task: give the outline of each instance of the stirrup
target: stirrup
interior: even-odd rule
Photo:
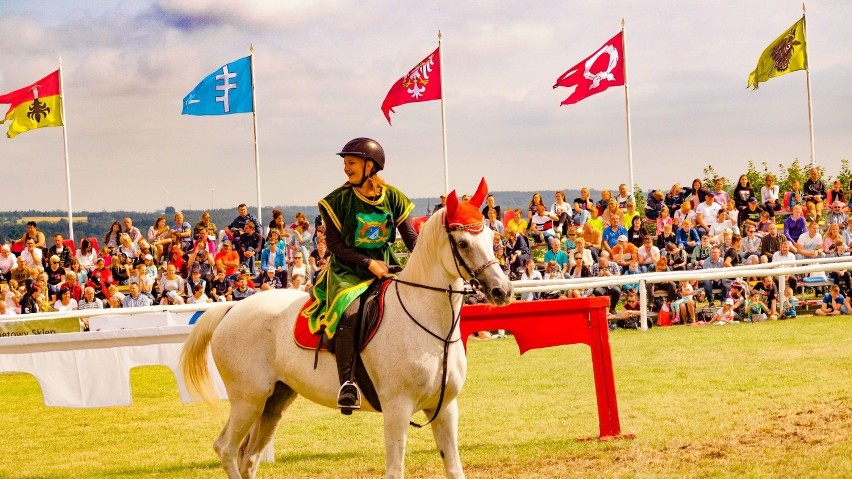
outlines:
[[[337,407],[342,410],[343,414],[351,413],[352,410],[361,409],[361,391],[359,387],[355,382],[351,380],[346,380],[341,386],[338,392],[338,402]],[[341,404],[340,400],[344,392],[344,389],[350,387],[354,388],[355,395],[355,399],[354,404]]]

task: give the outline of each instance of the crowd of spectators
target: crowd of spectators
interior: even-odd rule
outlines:
[[[718,179],[710,188],[697,178],[687,187],[675,183],[668,191],[656,190],[649,192],[642,212],[624,184],[614,193],[605,189],[597,201],[582,187],[578,197],[569,202],[560,190],[549,204],[536,192],[525,207],[505,211],[490,194],[482,211],[488,226],[496,232],[494,250],[500,265],[512,279],[553,279],[627,275],[650,272],[723,268],[740,265],[848,255],[852,240],[849,218],[852,184],[846,192],[838,180],[827,190],[815,168],[803,186],[794,181],[789,192],[780,192],[773,175],[766,175],[765,185],[756,192],[743,174],[730,190]],[[194,225],[176,211],[171,224],[162,216],[143,233],[129,217],[115,222],[102,238],[84,238],[79,245],[68,245],[60,233],[53,236],[51,243],[32,221],[22,237],[0,249],[0,293],[4,304],[0,314],[11,314],[240,300],[262,290],[282,288],[309,289],[330,258],[319,218],[312,224],[299,212],[290,225],[278,209],[265,229],[242,203],[233,221],[220,231],[205,211]],[[753,302],[732,279],[680,283],[658,283],[651,292],[664,291],[673,314],[687,322],[696,320],[695,302],[703,297],[710,307],[734,299],[734,310],[746,315]],[[614,286],[543,294],[526,294],[520,299],[529,300],[545,297],[609,296],[614,311],[623,292],[635,292],[635,282],[623,289]],[[769,281],[760,281],[764,292],[756,309],[772,318],[791,314],[790,300],[776,297]],[[852,275],[846,271],[831,273],[841,296],[849,303]],[[536,247],[545,250],[539,262],[532,260]],[[23,248],[16,256],[11,246]],[[795,287],[796,278],[787,279]]]
[[[538,192],[534,194],[526,208],[513,209],[504,216],[491,196],[483,210],[487,225],[496,231],[494,249],[499,262],[511,279],[566,278],[627,275],[649,272],[724,268],[741,265],[849,255],[852,238],[849,219],[852,185],[845,191],[838,180],[830,190],[825,187],[818,170],[812,169],[804,186],[795,180],[790,191],[781,191],[770,173],[764,179],[765,185],[758,190],[752,188],[745,174],[730,189],[719,179],[710,187],[697,178],[687,187],[675,183],[668,191],[654,190],[647,195],[643,211],[637,211],[635,200],[623,183],[616,194],[609,190],[602,191],[600,199],[593,199],[588,188],[581,188],[579,196],[569,203],[562,191],[557,191],[550,206]],[[795,298],[778,298],[771,279],[749,278],[755,285],[761,297],[744,296],[745,282],[725,279],[694,282],[656,284],[650,293],[661,292],[674,317],[685,322],[697,321],[695,303],[699,299],[721,310],[731,299],[738,318],[777,318],[795,316]],[[557,294],[562,297],[609,296],[612,315],[622,293],[627,293],[628,303],[639,284],[631,284],[621,288],[613,286],[580,291],[567,290]],[[851,280],[848,270],[829,274],[844,298],[849,298]],[[543,259],[536,264],[532,259],[535,248],[545,249]],[[554,296],[526,293],[521,299],[528,300]],[[785,280],[794,288],[798,279],[791,277]]]
[[[157,304],[185,304],[245,299],[257,291],[286,288],[307,290],[325,267],[330,255],[325,243],[324,228],[321,224],[310,224],[304,214],[299,213],[289,225],[280,210],[273,210],[273,217],[267,228],[262,228],[245,204],[241,204],[233,221],[220,232],[205,211],[193,226],[180,212],[175,213],[171,225],[161,216],[144,233],[128,218],[115,222],[102,238],[81,239],[79,246],[68,244],[61,233],[54,235],[49,245],[35,222],[30,221],[22,237],[0,248],[0,292],[3,305],[0,315],[88,309],[142,307]],[[13,246],[23,248],[17,256],[12,252]]]

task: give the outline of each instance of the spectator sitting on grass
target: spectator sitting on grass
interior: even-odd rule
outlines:
[[[796,297],[794,296],[792,288],[786,288],[784,291],[784,298],[781,309],[782,310],[781,319],[785,319],[794,318],[797,316],[796,306],[798,301]]]
[[[725,301],[722,308],[716,311],[709,324],[717,325],[721,325],[737,323],[740,322],[735,320],[734,303],[733,299],[728,298]]]
[[[843,314],[849,314],[850,307],[847,303],[848,299],[843,296],[840,292],[840,288],[836,285],[832,285],[829,290],[829,292],[823,297],[821,305],[814,313],[819,316],[831,316]]]
[[[767,309],[770,316],[775,315],[777,319],[778,309],[778,296],[774,281],[771,276],[766,276],[753,287],[753,291],[761,292],[765,296]]]

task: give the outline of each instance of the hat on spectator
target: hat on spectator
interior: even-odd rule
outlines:
[[[275,267],[273,266],[267,266],[265,269],[266,272],[275,272]]]
[[[223,246],[232,246],[232,242],[229,240],[225,239],[222,243]]]
[[[758,202],[757,198],[752,196],[753,197],[749,197],[748,202],[751,203],[758,203]]]
[[[96,263],[103,262],[105,262],[105,259],[103,257],[99,257],[96,259]]]
[[[841,207],[845,205],[846,204],[841,201],[837,200],[832,203],[833,206],[841,206]]]
[[[624,241],[626,242],[628,240],[626,235],[620,235],[617,239],[619,242]]]
[[[144,257],[145,260],[153,260],[153,256],[149,254],[146,254]]]
[[[725,304],[733,306],[734,304],[734,300],[732,298],[728,298],[727,300],[726,298]]]
[[[2,251],[10,252],[10,246],[8,244],[4,244],[2,247]]]

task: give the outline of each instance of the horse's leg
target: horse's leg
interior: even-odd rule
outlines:
[[[410,419],[413,413],[413,408],[408,404],[392,403],[384,404],[383,400],[384,431],[386,458],[386,479],[402,479],[404,476],[404,462],[408,428]]]
[[[438,447],[441,456],[443,460],[448,478],[453,479],[464,479],[465,477],[460,459],[458,448],[458,406],[457,402],[454,398],[438,415],[431,424],[434,438]],[[427,417],[431,417],[435,410],[425,411]]]
[[[229,479],[244,479],[238,468],[238,456],[241,446],[249,431],[260,416],[263,410],[265,402],[263,399],[253,401],[249,399],[233,397],[231,401],[231,408],[227,423],[214,443],[214,449],[218,455]]]
[[[254,478],[264,451],[277,430],[284,411],[290,406],[297,396],[293,390],[281,382],[277,382],[272,395],[267,400],[263,412],[260,417],[254,424],[243,445],[240,463],[240,470],[244,479],[250,479]]]

